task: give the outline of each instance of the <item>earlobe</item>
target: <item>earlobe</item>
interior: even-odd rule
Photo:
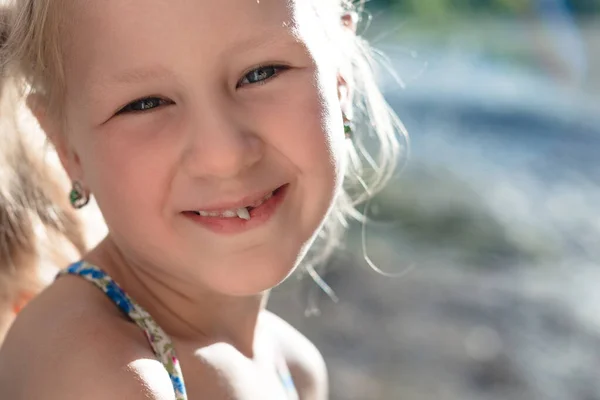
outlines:
[[[345,102],[349,96],[349,92],[348,85],[347,81],[339,73],[337,80],[337,87],[338,97],[341,103]]]
[[[352,108],[352,93],[350,87],[348,83],[341,74],[338,74],[337,85],[337,90],[338,96],[342,110],[344,115],[351,119],[353,117]]]

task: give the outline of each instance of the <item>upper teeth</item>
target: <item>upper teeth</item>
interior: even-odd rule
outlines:
[[[236,209],[226,210],[222,212],[197,211],[195,212],[202,216],[210,217],[214,217],[231,218],[238,217],[245,220],[250,220],[250,214],[248,208],[249,207],[255,208],[261,205],[268,200],[274,195],[271,191],[270,193],[265,196],[261,199],[246,207]]]
[[[236,212],[237,216],[242,219],[246,220],[250,220],[250,216],[249,212],[247,208],[239,208]]]

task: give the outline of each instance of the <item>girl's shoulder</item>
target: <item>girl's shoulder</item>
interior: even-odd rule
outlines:
[[[174,399],[171,382],[165,368],[155,358],[142,332],[133,324],[126,320],[102,293],[81,279],[65,276],[56,281],[23,309],[10,331],[0,351],[0,398],[10,398],[15,400],[35,398],[54,399],[102,399],[113,398],[142,399]]]
[[[301,398],[320,400],[328,398],[328,377],[326,365],[322,355],[315,345],[305,336],[287,322],[275,314],[269,311],[264,311],[261,316],[263,325],[275,334],[278,343],[283,353],[291,373],[293,379]]]

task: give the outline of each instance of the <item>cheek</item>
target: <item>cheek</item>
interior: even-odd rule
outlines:
[[[276,101],[264,108],[261,114],[266,116],[261,120],[268,121],[269,126],[264,129],[269,141],[278,151],[292,162],[301,172],[318,174],[333,179],[338,176],[341,168],[341,156],[343,152],[343,135],[340,110],[336,94],[335,80],[320,79],[315,74],[309,80],[299,80],[290,86],[284,95],[278,96]]]
[[[295,168],[302,197],[296,208],[301,211],[296,216],[300,221],[297,226],[302,240],[307,240],[314,235],[316,229],[321,224],[332,204],[337,191],[341,188],[345,145],[341,112],[337,95],[336,80],[329,80],[313,78],[312,84],[305,83],[289,91],[289,97],[282,97],[269,112],[270,117],[263,119],[271,124],[265,131],[274,148]]]
[[[99,132],[81,149],[81,161],[86,183],[95,197],[109,226],[127,224],[127,220],[138,218],[135,225],[145,225],[161,212],[168,191],[169,163],[171,151],[169,147],[147,135],[131,132],[125,129]]]

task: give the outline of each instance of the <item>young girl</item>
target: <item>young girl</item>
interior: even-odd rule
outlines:
[[[401,127],[376,88],[365,43],[354,35],[358,11],[346,0],[148,0],[144,1],[16,0],[4,59],[28,89],[28,104],[57,150],[73,185],[70,198],[75,207],[83,207],[93,193],[110,231],[106,238],[80,262],[64,270],[58,279],[19,315],[0,355],[0,398],[15,399],[327,399],[326,367],[318,351],[298,331],[264,309],[269,289],[280,283],[302,262],[307,269],[330,253],[352,205],[374,193],[393,171],[399,146],[395,138]],[[353,150],[369,136],[379,142],[379,152],[361,157]]]

